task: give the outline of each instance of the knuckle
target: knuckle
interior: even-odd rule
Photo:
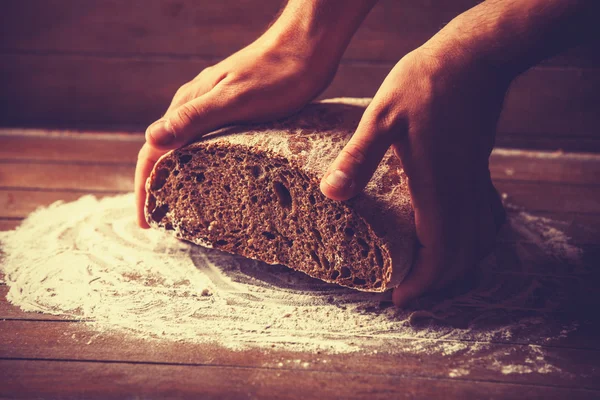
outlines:
[[[209,66],[205,68],[200,72],[199,76],[201,76],[209,74],[214,70],[214,66]]]
[[[175,135],[177,135],[177,128],[175,127],[183,128],[191,124],[195,119],[198,114],[198,110],[197,110],[192,103],[187,103],[182,105],[175,111],[174,122],[176,122],[172,125]]]
[[[350,159],[355,163],[358,164],[364,164],[367,158],[365,153],[362,147],[358,144],[352,143],[348,143],[344,148],[341,153],[343,158]]]
[[[390,104],[385,104],[385,105],[377,107],[374,111],[372,115],[372,123],[377,130],[382,133],[390,133],[394,131],[399,125],[400,117],[400,113],[396,110],[394,106]]]
[[[190,85],[190,83],[188,82],[186,83],[185,83],[177,89],[176,93],[176,97],[178,95],[180,96],[186,93],[187,92]]]
[[[173,103],[181,103],[187,100],[188,99],[190,90],[189,89],[189,83],[187,83],[178,88],[173,98]]]

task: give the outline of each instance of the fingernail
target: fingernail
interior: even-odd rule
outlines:
[[[153,143],[158,145],[163,146],[170,144],[176,138],[172,132],[170,124],[167,120],[158,120],[148,127],[147,132],[147,136],[149,135],[152,139]]]
[[[344,172],[340,170],[335,170],[329,174],[326,179],[326,183],[331,186],[337,189],[341,189],[346,190],[351,188],[353,183],[352,179]]]

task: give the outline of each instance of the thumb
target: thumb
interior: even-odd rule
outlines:
[[[368,108],[360,122],[355,133],[331,165],[321,181],[320,188],[324,195],[334,200],[347,200],[362,191],[369,181],[387,150],[398,136],[395,131],[395,124],[385,123],[389,118],[374,115]]]
[[[215,89],[182,105],[170,111],[162,118],[150,125],[146,131],[146,141],[155,148],[165,150],[181,147],[197,138],[223,126],[234,123],[236,116],[234,102],[219,94]]]

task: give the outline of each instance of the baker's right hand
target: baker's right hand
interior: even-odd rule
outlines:
[[[324,62],[327,58],[308,52],[301,52],[302,46],[292,40],[275,37],[265,34],[252,44],[215,65],[207,68],[177,91],[165,115],[148,127],[145,135],[146,141],[139,153],[135,176],[135,188],[138,225],[143,228],[149,227],[144,217],[145,183],[158,159],[169,150],[183,146],[220,127],[240,123],[261,122],[285,117],[297,111],[317,96],[330,82],[337,68],[337,60],[333,59],[329,62]]]

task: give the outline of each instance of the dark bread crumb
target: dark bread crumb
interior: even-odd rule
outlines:
[[[313,277],[366,291],[382,291],[390,287],[394,257],[391,245],[396,245],[399,254],[406,259],[398,276],[404,277],[411,257],[405,250],[413,247],[413,221],[406,186],[397,170],[397,162],[386,157],[387,169],[373,195],[355,201],[339,202],[328,199],[320,192],[319,181],[322,171],[315,171],[308,158],[312,146],[321,145],[321,152],[330,150],[323,146],[330,142],[332,155],[326,154],[324,158],[333,157],[352,133],[344,124],[346,111],[334,119],[326,107],[314,107],[307,121],[301,117],[286,123],[275,134],[267,129],[245,128],[247,132],[260,131],[247,138],[258,142],[246,144],[245,139],[235,135],[198,142],[163,156],[155,166],[147,185],[146,215],[150,225],[173,231],[180,239],[275,264],[283,264],[304,272]],[[268,140],[274,143],[288,143],[290,155],[280,148],[274,149]],[[324,118],[331,126],[318,130]],[[388,206],[390,195],[400,203]],[[392,193],[395,187],[401,187],[402,192]],[[325,166],[330,160],[324,159],[319,161]],[[309,131],[305,136],[298,127]],[[351,127],[358,122],[354,115]]]
[[[150,186],[154,207],[149,210],[152,220],[162,226],[170,225],[179,233],[181,238],[190,241],[201,238],[215,248],[268,262],[287,265],[320,279],[365,289],[382,287],[384,261],[381,248],[382,243],[361,217],[345,204],[327,199],[308,176],[285,160],[247,152],[243,149],[212,144],[189,153],[185,148],[174,152],[170,160],[174,163],[171,171],[162,166],[170,159],[163,159],[157,166],[155,177]]]

